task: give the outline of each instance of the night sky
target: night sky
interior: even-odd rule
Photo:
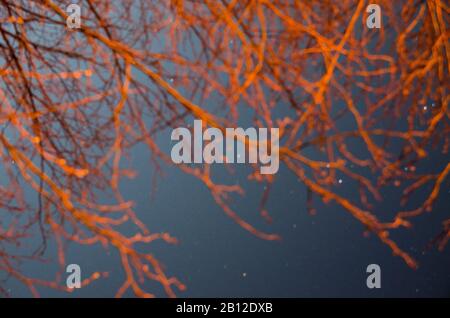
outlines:
[[[281,242],[264,241],[245,231],[225,215],[215,203],[207,189],[198,180],[172,167],[166,167],[164,177],[160,178],[153,199],[151,193],[151,181],[154,171],[148,159],[148,150],[139,145],[134,152],[133,164],[140,173],[138,177],[122,185],[124,197],[137,201],[136,210],[140,218],[153,232],[166,231],[179,239],[181,244],[172,246],[165,243],[155,242],[148,249],[165,264],[167,272],[178,277],[187,287],[187,291],[177,293],[183,297],[450,297],[450,255],[447,250],[426,249],[429,241],[441,231],[441,213],[448,211],[448,188],[445,195],[441,196],[432,213],[422,216],[415,227],[395,234],[398,244],[419,261],[419,270],[410,269],[399,257],[394,257],[388,247],[384,245],[374,236],[365,237],[362,225],[339,206],[315,202],[316,215],[309,215],[306,208],[306,189],[282,164],[277,181],[273,186],[267,208],[273,218],[273,224],[266,224],[259,215],[257,208],[263,189],[261,185],[250,184],[246,179],[248,172],[244,165],[238,167],[234,176],[227,175],[223,167],[217,166],[217,174],[248,186],[246,196],[236,199],[240,214],[261,230],[282,235]],[[117,256],[113,250],[107,252],[101,247],[80,247],[73,244],[68,247],[67,262],[79,264],[86,275],[96,271],[109,271],[110,275],[70,294],[49,289],[41,288],[41,296],[58,297],[111,297],[122,283],[124,276]],[[380,264],[382,289],[367,289],[366,284],[366,267],[370,264]],[[24,267],[29,275],[52,278],[56,268],[51,264],[34,265]],[[7,280],[6,284],[13,297],[29,297],[29,291],[15,280]],[[386,213],[395,211],[389,200],[385,200],[377,209]],[[159,285],[150,282],[145,285],[159,296],[165,296]],[[346,180],[342,177],[341,190],[352,196],[352,189],[346,186]],[[445,163],[446,157],[430,159],[429,165]],[[160,138],[170,151],[170,139],[167,135]],[[51,244],[47,251],[53,251]]]
[[[450,297],[450,246],[440,252],[428,243],[442,231],[442,221],[448,218],[450,190],[447,183],[443,184],[440,195],[431,212],[413,219],[413,228],[391,231],[392,238],[420,263],[417,271],[410,268],[373,234],[364,235],[366,229],[343,208],[333,203],[325,204],[318,197],[314,198],[315,215],[308,213],[306,201],[307,189],[282,162],[266,207],[274,222],[269,224],[259,215],[259,205],[265,185],[247,180],[251,169],[245,165],[232,165],[231,172],[222,165],[214,165],[213,170],[216,178],[231,184],[241,184],[246,191],[245,196],[234,196],[233,206],[243,218],[260,230],[281,235],[282,241],[266,241],[258,238],[243,229],[226,215],[216,203],[205,185],[176,167],[162,164],[163,175],[158,174],[150,159],[150,152],[145,145],[140,144],[134,147],[126,165],[132,166],[138,173],[135,179],[121,181],[122,197],[136,202],[135,211],[142,222],[153,232],[168,232],[180,241],[177,245],[155,242],[143,247],[143,251],[151,253],[165,265],[166,274],[175,276],[188,287],[186,291],[176,293],[181,297]],[[100,279],[85,287],[70,293],[44,288],[39,289],[42,297],[112,297],[123,282],[124,274],[117,252],[112,248],[106,250],[98,244],[94,246],[80,246],[69,242],[66,255],[66,264],[80,264],[83,278],[96,271],[109,271],[109,277]],[[54,241],[49,241],[45,256],[54,261],[46,263],[23,263],[23,272],[30,276],[51,279],[57,269]],[[401,209],[398,204],[400,193],[396,188],[387,187],[382,190],[383,199],[374,209],[378,219],[389,221]],[[1,283],[13,297],[31,297],[29,290],[18,281],[1,275]],[[441,169],[448,163],[449,157],[438,152],[432,152],[419,169],[423,171]],[[381,268],[381,289],[369,289],[366,285],[366,269],[369,264],[378,264]],[[358,188],[343,175],[334,190],[351,200],[359,198]],[[158,144],[168,156],[174,143],[170,139],[170,130],[166,129],[158,137]],[[418,206],[430,191],[431,187],[426,187],[410,200],[408,207]],[[143,287],[161,297],[166,296],[160,285],[148,280]],[[252,113],[243,111],[239,124],[244,128],[252,125]],[[338,129],[353,129],[356,124],[345,116],[338,122]],[[277,117],[289,116],[291,109],[281,106]],[[106,193],[98,193],[103,200],[110,200]],[[214,109],[217,105],[201,105],[208,109]],[[132,291],[128,291],[124,296],[133,297]],[[5,175],[0,168],[0,179]],[[156,174],[156,189],[153,181]],[[312,151],[309,156],[314,159]]]

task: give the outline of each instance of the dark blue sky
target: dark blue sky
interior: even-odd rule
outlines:
[[[153,232],[167,231],[180,240],[180,244],[173,246],[158,242],[151,244],[147,250],[157,256],[166,266],[167,273],[177,276],[188,288],[186,292],[180,292],[178,296],[193,297],[359,297],[411,297],[450,296],[450,256],[447,250],[441,252],[425,249],[429,240],[441,230],[442,213],[448,210],[448,190],[440,198],[433,211],[417,220],[417,226],[394,236],[399,244],[420,262],[419,270],[412,270],[374,236],[363,237],[363,226],[340,207],[316,202],[317,215],[312,216],[307,213],[305,200],[306,196],[305,188],[282,164],[267,206],[274,220],[274,224],[268,225],[259,217],[257,208],[263,186],[250,184],[245,180],[248,172],[245,167],[239,167],[231,180],[247,185],[247,195],[236,202],[241,216],[248,220],[259,229],[280,234],[283,239],[279,242],[271,242],[258,239],[241,228],[225,215],[213,200],[208,190],[196,179],[172,167],[165,167],[166,176],[159,180],[154,200],[150,195],[153,168],[148,161],[148,150],[139,145],[134,152],[133,163],[140,173],[136,179],[123,184],[123,196],[137,202],[136,210],[140,218]],[[80,247],[73,244],[68,248],[67,263],[78,263],[86,275],[96,271],[109,271],[111,275],[73,293],[69,297],[108,297],[113,295],[122,282],[124,277],[118,258],[114,251],[105,252],[102,247]],[[372,291],[366,287],[366,266],[373,263],[380,264],[382,273],[382,289]],[[27,274],[50,278],[55,268],[50,264],[34,265],[23,266]],[[13,280],[7,280],[6,285],[11,291],[12,296],[29,296],[27,288]],[[42,296],[67,296],[67,294],[42,288]],[[160,296],[165,296],[157,284],[149,283],[145,286]],[[395,211],[388,198],[380,207],[379,211]],[[429,163],[442,164],[447,158],[436,158]],[[342,190],[352,195],[343,177]],[[218,176],[223,172],[221,167],[217,167]],[[53,250],[50,244],[50,257]]]
[[[260,230],[281,235],[281,242],[265,241],[257,238],[237,225],[216,204],[207,188],[195,178],[182,172],[174,166],[163,166],[164,176],[158,179],[154,197],[150,196],[154,169],[149,159],[149,149],[139,144],[132,152],[132,166],[138,171],[138,178],[121,183],[122,194],[125,198],[136,202],[135,211],[152,232],[168,232],[181,242],[177,245],[155,242],[144,249],[155,255],[165,266],[166,273],[176,276],[187,285],[187,291],[177,293],[182,297],[412,297],[450,297],[450,246],[442,252],[427,248],[429,241],[442,230],[442,222],[450,212],[448,183],[444,183],[440,195],[431,212],[414,219],[414,227],[410,229],[393,231],[392,236],[399,245],[419,262],[419,270],[411,269],[374,235],[364,236],[365,228],[344,209],[334,204],[325,205],[316,197],[314,204],[317,213],[311,216],[306,209],[306,188],[282,163],[266,207],[273,218],[273,224],[268,224],[260,217],[258,208],[264,185],[247,181],[249,170],[244,166],[236,167],[235,173],[230,175],[222,166],[214,166],[214,172],[218,179],[226,180],[231,184],[241,184],[246,191],[245,197],[236,197],[234,206],[242,217]],[[82,274],[90,275],[94,271],[110,271],[110,278],[99,280],[71,294],[48,289],[39,289],[43,297],[112,297],[123,282],[124,276],[118,255],[113,249],[106,251],[100,246],[79,246],[72,243],[68,247],[66,258],[68,264],[75,263],[81,266]],[[398,204],[400,193],[398,189],[389,187],[383,190],[383,201],[375,207],[375,213],[380,220],[390,221],[400,208]],[[23,263],[23,272],[30,276],[51,278],[57,268],[54,263]],[[371,290],[366,287],[366,266],[378,263],[381,267],[382,289]],[[433,151],[419,169],[434,171],[448,164],[448,157]],[[15,297],[29,297],[30,293],[25,286],[12,278],[0,283]],[[335,189],[345,197],[355,201],[359,195],[356,187],[345,176],[341,176],[342,181]],[[162,150],[169,154],[171,148],[170,131],[166,130],[157,138]],[[421,203],[430,189],[426,187],[412,198],[409,206],[414,207]],[[252,126],[252,113],[242,109],[240,126]],[[336,125],[339,130],[351,130],[355,126],[352,120],[345,117]],[[144,287],[160,296],[166,296],[159,285],[149,281]],[[46,257],[55,258],[54,242],[49,242]],[[292,110],[281,107],[280,117],[291,114]],[[218,105],[201,105],[206,108],[214,108]],[[4,178],[3,172],[0,168],[0,177]]]

